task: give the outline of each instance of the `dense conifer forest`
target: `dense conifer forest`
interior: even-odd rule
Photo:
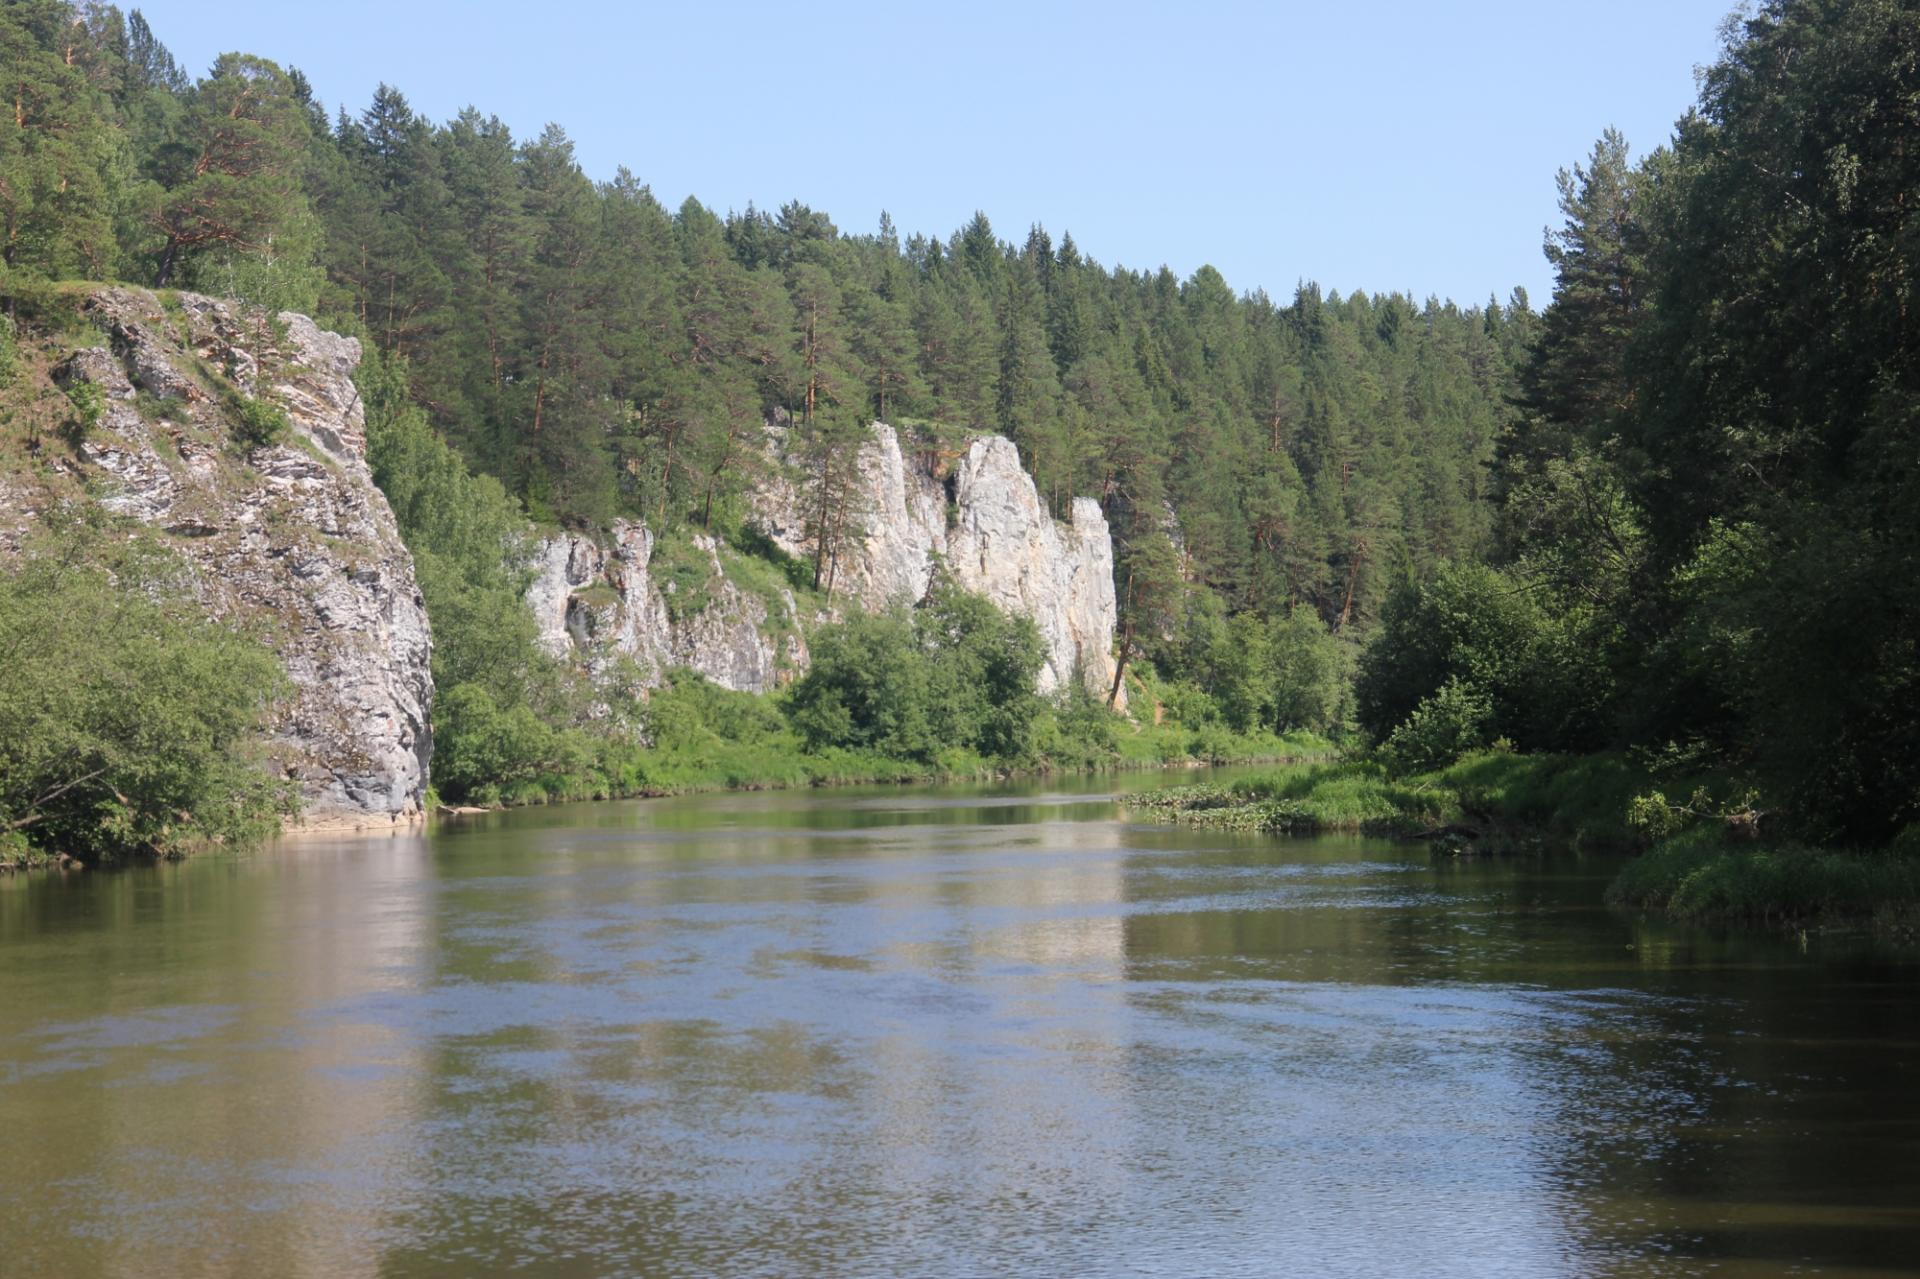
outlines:
[[[0,119],[0,284],[18,335],[49,309],[52,281],[110,278],[238,297],[363,335],[377,352],[363,373],[375,469],[413,546],[439,640],[435,675],[445,696],[447,773],[483,786],[488,764],[458,714],[544,739],[513,767],[544,767],[581,723],[514,606],[524,524],[593,528],[619,518],[740,535],[745,495],[769,467],[763,422],[790,414],[813,482],[827,486],[871,421],[916,425],[934,447],[981,429],[1008,435],[1056,511],[1078,494],[1098,499],[1114,531],[1123,647],[1189,727],[1357,734],[1389,769],[1439,768],[1476,749],[1619,755],[1649,776],[1706,770],[1721,787],[1638,805],[1651,836],[1700,820],[1748,822],[1785,839],[1885,845],[1920,818],[1919,348],[1912,329],[1920,290],[1920,6],[1905,0],[1770,0],[1730,20],[1723,52],[1673,136],[1638,157],[1611,130],[1558,179],[1563,220],[1545,238],[1557,288],[1543,313],[1519,289],[1475,304],[1296,287],[1282,300],[1204,267],[1190,277],[1103,264],[1064,230],[1005,233],[977,214],[949,235],[901,231],[884,213],[857,231],[796,200],[769,211],[663,207],[634,172],[589,177],[559,125],[522,139],[480,107],[432,122],[386,85],[366,104],[321,104],[297,68],[238,52],[191,76],[137,12],[54,0],[8,0],[0,14],[8,107]]]

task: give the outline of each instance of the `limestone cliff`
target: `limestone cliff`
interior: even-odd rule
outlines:
[[[529,598],[548,650],[605,679],[628,660],[644,685],[656,684],[669,665],[687,665],[730,688],[764,692],[807,666],[801,625],[834,615],[845,602],[874,610],[922,599],[942,561],[961,585],[1035,622],[1046,645],[1046,662],[1037,681],[1043,693],[1064,687],[1077,671],[1101,695],[1112,682],[1115,615],[1112,547],[1104,515],[1092,499],[1076,499],[1068,522],[1054,520],[1007,438],[982,435],[946,462],[879,423],[861,451],[852,522],[862,532],[835,561],[831,599],[804,606],[767,565],[704,536],[677,550],[674,573],[657,572],[655,538],[641,525],[618,522],[606,537],[559,534],[544,541]],[[783,552],[803,561],[812,554],[796,484],[775,475],[753,495],[751,523]],[[772,453],[784,454],[786,427],[769,427]]]
[[[194,588],[210,615],[269,642],[285,666],[294,691],[273,713],[268,746],[272,764],[301,787],[305,824],[320,827],[387,825],[418,817],[430,750],[430,631],[411,560],[365,460],[364,415],[352,377],[361,355],[358,341],[323,331],[300,314],[269,317],[185,292],[169,307],[142,289],[97,291],[81,307],[106,340],[71,354],[53,372],[63,386],[91,382],[105,400],[100,422],[36,478],[16,477],[3,497],[12,520],[0,532],[0,553],[14,552],[46,508],[84,489],[104,506],[158,530],[192,569]],[[290,428],[278,443],[249,445],[244,423],[251,406],[263,402],[283,410]]]
[[[1113,680],[1116,615],[1112,545],[1105,516],[1092,498],[1074,499],[1069,522],[1055,521],[1009,439],[993,435],[978,436],[944,470],[935,451],[903,440],[892,426],[877,423],[862,451],[852,522],[864,532],[836,563],[835,586],[870,609],[923,598],[937,563],[944,563],[962,587],[989,597],[1004,610],[1033,619],[1045,643],[1048,657],[1037,682],[1043,694],[1065,686],[1078,668],[1088,686],[1104,695]],[[791,483],[774,482],[758,493],[754,517],[772,540],[795,557],[809,554],[803,511]],[[784,449],[784,430],[771,428],[776,454]]]
[[[652,570],[656,539],[644,525],[618,520],[605,538],[560,533],[541,541],[527,597],[539,623],[541,642],[551,655],[573,661],[604,686],[627,672],[644,688],[658,686],[670,666],[687,666],[726,688],[766,693],[808,664],[799,609],[792,590],[777,586],[756,591],[741,584],[747,573],[718,538],[692,535],[670,580],[656,583]]]

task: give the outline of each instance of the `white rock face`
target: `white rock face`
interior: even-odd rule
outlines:
[[[855,514],[865,532],[856,550],[840,558],[835,588],[870,610],[924,598],[937,562],[944,561],[962,587],[987,596],[1003,609],[1033,619],[1049,654],[1037,682],[1042,693],[1065,687],[1078,665],[1088,686],[1104,696],[1114,675],[1113,643],[1116,621],[1112,544],[1104,515],[1093,499],[1075,498],[1069,524],[1053,520],[1010,440],[996,435],[977,438],[954,465],[947,484],[909,455],[893,427],[878,423],[861,453],[863,484]],[[756,495],[755,516],[764,531],[788,553],[804,559],[811,553],[797,496],[790,484],[777,482]],[[776,454],[784,444],[784,430],[771,429]]]
[[[151,293],[107,288],[88,300],[87,310],[109,334],[111,346],[79,352],[55,373],[63,382],[92,381],[108,402],[101,424],[80,447],[79,478],[100,485],[104,505],[170,534],[169,543],[196,571],[195,590],[212,616],[264,639],[279,655],[294,689],[272,717],[268,746],[273,765],[298,783],[304,799],[303,826],[326,828],[386,826],[418,818],[431,750],[431,633],[410,556],[365,460],[365,415],[351,376],[361,357],[358,341],[322,331],[303,315],[281,314],[279,336],[265,318],[198,295],[180,294],[185,338]],[[265,396],[286,411],[296,438],[270,446],[245,448],[234,441],[229,413],[205,388],[223,376],[244,396]],[[136,389],[160,401],[148,422],[135,404]]]
[[[1020,462],[1016,446],[1003,436],[975,439],[955,469],[956,526],[947,535],[947,560],[957,581],[967,589],[986,596],[1005,611],[1033,619],[1049,652],[1037,684],[1043,694],[1065,686],[1078,669],[1089,687],[1104,695],[1115,673],[1112,647],[1116,618],[1112,549],[1107,523],[1095,500],[1075,498],[1069,525],[1054,521]]]
[[[1036,683],[1043,694],[1065,687],[1079,669],[1088,687],[1104,697],[1111,685],[1116,618],[1112,546],[1104,516],[1093,499],[1075,499],[1069,523],[1053,519],[1010,441],[997,435],[975,439],[944,482],[885,424],[876,424],[862,451],[853,520],[863,531],[836,564],[833,599],[872,611],[924,599],[937,565],[945,562],[959,585],[1036,622],[1047,656]],[[597,678],[611,675],[621,657],[633,660],[646,686],[656,686],[670,665],[690,666],[723,686],[761,693],[804,671],[807,661],[796,600],[783,589],[773,616],[766,598],[741,588],[726,571],[718,541],[696,536],[693,545],[709,561],[700,606],[687,608],[650,578],[653,538],[641,524],[615,523],[607,547],[584,535],[559,535],[542,543],[529,599],[549,652],[576,662]],[[799,490],[788,478],[773,478],[753,496],[753,518],[760,531],[787,553],[804,561],[812,557]],[[769,445],[777,457],[785,453],[786,428],[769,426]]]
[[[605,545],[585,535],[561,534],[541,542],[527,599],[539,623],[541,643],[551,655],[574,662],[598,681],[607,682],[628,662],[642,687],[658,687],[670,666],[687,666],[726,688],[759,693],[769,691],[807,665],[807,654],[800,634],[798,605],[790,591],[780,591],[777,615],[770,614],[768,602],[741,587],[725,572],[718,539],[695,535],[693,548],[706,559],[707,577],[700,600],[676,611],[679,591],[657,587],[650,573],[655,538],[642,523],[617,521]]]

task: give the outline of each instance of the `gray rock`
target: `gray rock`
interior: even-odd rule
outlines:
[[[1036,623],[1048,652],[1038,683],[1044,693],[1064,687],[1078,664],[1089,687],[1104,695],[1113,681],[1116,615],[1111,538],[1097,501],[1075,498],[1069,523],[1053,520],[1011,441],[997,435],[975,438],[942,483],[925,461],[933,451],[917,447],[910,453],[893,427],[875,423],[871,440],[862,450],[863,485],[857,500],[861,539],[837,564],[837,587],[867,610],[923,599],[937,562],[944,561],[959,584]],[[796,484],[784,477],[763,486],[754,500],[754,517],[762,530],[788,553],[804,558],[811,554]],[[787,440],[783,423],[769,426],[770,447],[781,457]]]
[[[724,687],[750,692],[768,692],[807,663],[797,605],[790,591],[782,593],[783,618],[771,625],[768,604],[727,577],[718,539],[696,536],[693,545],[708,558],[709,575],[699,608],[681,607],[653,582],[650,571],[655,539],[642,523],[618,521],[603,541],[580,534],[561,534],[542,540],[535,556],[535,574],[526,597],[538,623],[541,643],[551,655],[570,661],[605,688],[631,672],[642,688],[659,687],[671,666],[689,667]]]
[[[266,316],[193,294],[181,294],[185,338],[150,293],[118,288],[97,292],[85,305],[112,337],[112,351],[81,352],[66,363],[62,375],[98,383],[111,401],[101,425],[80,448],[104,504],[160,529],[195,573],[195,589],[212,617],[266,638],[288,671],[293,694],[274,711],[267,746],[275,767],[300,785],[305,826],[326,828],[387,825],[419,817],[431,748],[430,630],[409,554],[365,461],[365,415],[351,377],[360,355],[357,341],[321,331],[303,316],[283,314],[284,349]],[[287,412],[296,439],[239,456],[218,403],[204,391],[195,376],[229,376],[241,394],[267,394]],[[178,401],[179,433],[165,450],[128,400],[133,387]]]
[[[1035,622],[1047,647],[1038,683],[1044,693],[1064,687],[1078,668],[1089,686],[1104,696],[1114,674],[1115,599],[1111,540],[1104,516],[1092,498],[1075,499],[1068,523],[1053,519],[1009,440],[994,435],[975,439],[944,479],[935,472],[933,450],[906,443],[892,426],[877,423],[860,454],[862,483],[853,497],[852,523],[861,532],[836,563],[829,604],[874,610],[924,599],[938,564],[945,561],[959,585]],[[776,606],[730,579],[717,540],[694,538],[711,565],[698,610],[655,586],[649,572],[654,539],[640,524],[617,524],[607,540],[571,534],[546,539],[528,595],[546,649],[604,680],[622,658],[631,659],[647,686],[658,685],[669,665],[689,666],[728,688],[764,692],[807,667],[803,616],[791,592],[783,592]],[[796,558],[811,558],[799,483],[778,469],[752,496],[752,516],[760,532]],[[767,426],[769,449],[777,461],[786,455],[788,424],[778,419]]]
[[[1043,694],[1066,686],[1077,668],[1089,687],[1104,694],[1111,685],[1115,665],[1112,650],[1116,611],[1111,540],[1104,515],[1092,498],[1075,498],[1067,525],[1053,519],[1020,462],[1015,445],[1002,436],[976,438],[955,470],[956,525],[947,538],[948,561],[958,584],[990,599],[1004,610],[1033,619],[1048,651],[1038,683]]]
[[[184,352],[166,314],[152,294],[140,289],[106,288],[88,297],[81,310],[107,331],[115,354],[122,362],[134,387],[161,398],[202,399],[206,396],[190,374],[181,368]]]

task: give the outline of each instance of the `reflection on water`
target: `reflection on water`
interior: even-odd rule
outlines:
[[[1920,1264],[1920,1029],[1912,961],[1864,942],[1719,935],[1610,914],[1595,905],[1612,866],[1583,859],[1436,865],[1420,850],[1354,840],[1289,841],[1133,825],[1104,795],[1052,789],[723,796],[510,813],[425,837],[289,844],[257,858],[0,883],[0,1273],[15,1274],[455,1275],[518,1268],[546,1274],[1610,1274],[1896,1272]]]

